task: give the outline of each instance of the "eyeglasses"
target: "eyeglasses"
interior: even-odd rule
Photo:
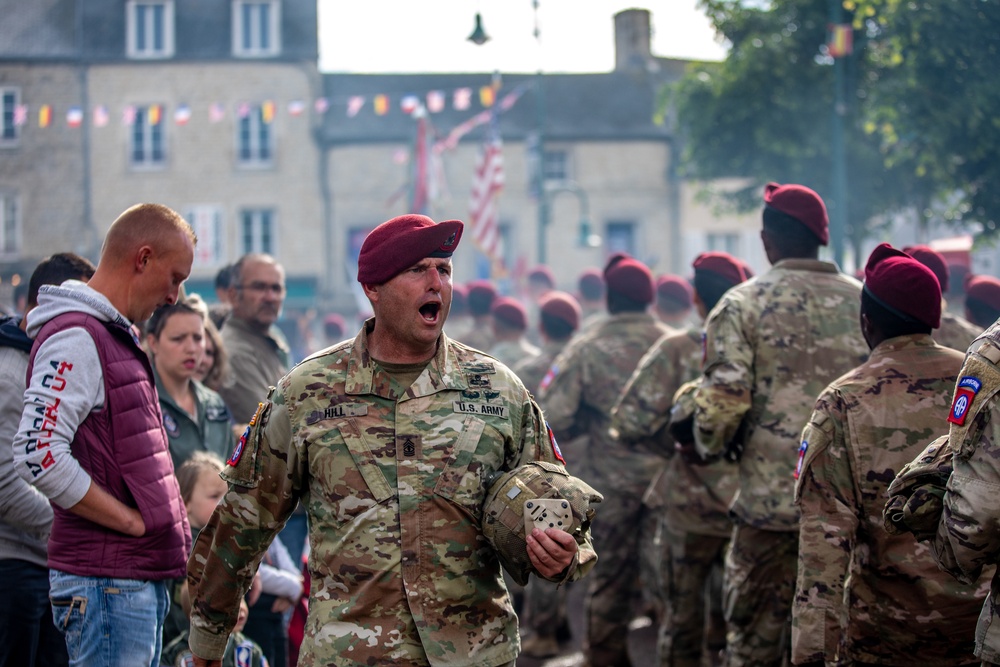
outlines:
[[[285,286],[281,284],[277,283],[252,282],[245,285],[240,285],[236,286],[236,290],[243,290],[252,292],[261,293],[270,291],[275,293],[279,296],[285,294]]]

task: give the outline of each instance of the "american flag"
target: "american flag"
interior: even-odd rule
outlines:
[[[504,184],[504,178],[501,141],[497,138],[486,143],[475,170],[470,199],[470,222],[474,241],[480,249],[497,267],[502,261],[500,254],[500,239],[496,198]]]

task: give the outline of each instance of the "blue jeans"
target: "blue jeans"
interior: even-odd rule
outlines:
[[[2,559],[0,563],[0,667],[65,667],[69,664],[65,645],[60,634],[53,625],[49,599],[49,569],[26,561],[14,559]]]
[[[70,658],[70,667],[159,667],[163,623],[169,607],[168,581],[147,581],[115,578],[85,577],[50,570],[50,594],[55,625],[63,633]]]

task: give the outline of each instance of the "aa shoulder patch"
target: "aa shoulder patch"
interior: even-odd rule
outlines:
[[[947,421],[959,426],[963,426],[976,395],[980,391],[982,384],[980,380],[972,376],[964,376],[959,381],[957,385],[954,400]]]

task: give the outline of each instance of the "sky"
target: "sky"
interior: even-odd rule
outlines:
[[[536,13],[531,0],[319,0],[320,70],[327,72],[386,73],[445,72],[538,72],[604,72],[614,68],[614,14],[624,9],[638,8],[651,10],[654,56],[721,61],[726,49],[717,42],[708,19],[696,8],[696,0],[647,0],[633,3],[620,0],[538,0],[537,18],[540,40],[535,38]],[[466,39],[473,32],[476,12],[482,15],[483,28],[491,39],[479,47]]]

